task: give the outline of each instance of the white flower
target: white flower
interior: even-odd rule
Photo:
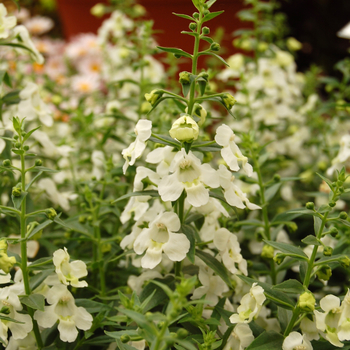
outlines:
[[[243,350],[248,346],[251,344],[254,339],[254,337],[252,332],[250,328],[247,324],[242,323],[236,325],[227,341],[227,342],[223,350]]]
[[[30,54],[33,60],[37,62],[39,64],[43,64],[44,62],[44,58],[36,48],[34,44],[31,40],[28,31],[26,27],[22,25],[17,25],[13,30],[15,36],[19,36],[20,37],[22,41],[20,43],[24,45],[30,49]],[[22,49],[17,49],[24,53],[24,50],[27,54],[29,51]]]
[[[181,225],[179,218],[174,212],[166,212],[158,215],[153,222],[150,223],[149,228],[143,230],[134,241],[134,248],[135,252],[140,255],[147,251],[141,260],[141,266],[144,268],[148,268],[152,269],[160,263],[162,259],[162,251],[173,261],[181,261],[185,258],[190,247],[190,243],[186,236],[182,233],[175,233],[180,229]]]
[[[125,174],[127,169],[129,165],[133,165],[137,158],[141,156],[146,147],[146,141],[150,138],[152,131],[152,122],[148,120],[140,119],[136,125],[134,130],[137,136],[135,141],[130,144],[130,146],[122,151],[123,158],[125,159],[125,163],[123,167],[123,173]]]
[[[248,323],[258,316],[263,304],[266,299],[263,288],[255,282],[252,286],[249,293],[244,295],[241,300],[241,305],[237,309],[238,313],[234,313],[230,318],[231,323]]]
[[[90,74],[86,74],[82,75],[77,75],[72,78],[71,83],[72,89],[79,94],[89,94],[99,90],[100,84],[100,82],[98,76]]]
[[[339,321],[339,325],[338,336],[340,341],[349,340],[350,340],[350,291],[348,288],[348,291],[343,300],[342,305],[341,303],[342,313]]]
[[[103,152],[98,150],[94,150],[91,155],[91,161],[93,165],[92,174],[92,176],[96,177],[97,180],[101,180],[102,177],[104,173],[104,169],[105,157]]]
[[[15,27],[17,20],[15,16],[7,16],[7,10],[3,3],[0,3],[0,39],[5,39],[9,36],[10,30],[11,28]]]
[[[342,310],[340,306],[340,299],[332,294],[326,296],[320,300],[320,307],[324,312],[314,310],[316,325],[317,329],[322,332],[321,335],[331,343],[335,346],[339,347],[343,347],[343,345],[340,341],[338,335],[338,328],[341,316],[342,316]]]
[[[17,340],[12,337],[10,339],[7,348],[6,346],[6,350],[37,350],[38,348],[36,344],[36,340],[33,332],[30,332],[25,338],[21,339],[17,339]]]
[[[44,125],[49,127],[53,125],[53,120],[51,115],[51,111],[49,108],[40,97],[39,88],[35,83],[28,82],[23,90],[19,94],[21,100],[18,106],[18,112],[21,118],[25,118],[24,117],[28,120],[33,120],[37,116]]]
[[[350,39],[350,23],[347,24],[347,25],[343,27],[340,31],[337,32],[337,36],[341,38],[348,39]]]
[[[215,170],[208,164],[201,164],[200,160],[190,151],[187,155],[184,149],[181,149],[175,156],[168,170],[173,174],[162,177],[164,178],[159,182],[158,191],[163,201],[176,201],[185,189],[188,203],[195,207],[198,207],[207,204],[209,200],[209,191],[205,186],[216,188],[219,186],[219,178]]]
[[[32,35],[40,35],[52,29],[54,25],[54,23],[52,19],[48,17],[38,16],[34,16],[24,22],[24,25]]]
[[[169,146],[164,146],[166,147],[159,147],[147,154],[146,158],[146,162],[153,164],[158,164],[156,171],[162,177],[163,177],[169,173],[169,168],[172,161],[173,160],[176,153],[172,151],[174,150],[174,148]]]
[[[231,273],[235,274],[239,270],[246,276],[248,272],[247,269],[247,262],[240,253],[241,249],[236,235],[230,232],[225,228],[219,228],[215,233],[214,239],[214,243],[220,254],[222,258],[222,262]],[[237,270],[236,264],[238,268]]]
[[[68,290],[66,286],[61,284],[53,286],[46,294],[46,299],[49,305],[45,307],[44,311],[37,310],[34,315],[34,319],[38,322],[39,326],[46,328],[50,328],[58,321],[58,328],[60,335],[60,339],[65,342],[74,342],[78,334],[77,328],[83,330],[87,330],[91,328],[93,317],[82,307],[76,307],[73,295]]]
[[[15,292],[11,287],[7,287],[0,289],[0,309],[3,314],[5,309],[6,311],[5,315],[22,323],[16,323],[2,319],[0,321],[0,338],[7,343],[7,334],[9,328],[15,340],[20,339],[24,339],[33,328],[31,317],[27,314],[18,313],[17,311],[21,311],[23,308],[18,296]]]
[[[248,162],[248,158],[243,155],[234,140],[235,136],[231,128],[224,124],[221,124],[216,131],[215,141],[222,147],[221,154],[223,158],[228,165],[230,169],[237,172],[240,168],[237,161],[240,161],[245,172],[249,177],[253,175],[253,170],[252,166]]]
[[[301,322],[300,325],[300,329],[301,329],[304,336],[309,340],[317,340],[321,337],[319,337],[319,333],[316,327],[316,324],[314,320],[310,320],[308,317],[304,317]]]
[[[235,177],[232,174],[222,163],[219,167],[218,173],[220,177],[220,184],[224,191],[224,196],[227,202],[232,206],[242,209],[247,207],[251,210],[261,209],[262,208],[250,202],[246,195],[238,186],[234,184]]]
[[[291,332],[284,340],[282,347],[282,350],[297,350],[295,349],[302,350],[312,350],[313,348],[309,340],[303,335],[297,332]]]
[[[87,271],[86,264],[80,260],[76,260],[69,263],[70,257],[65,247],[64,250],[60,249],[56,250],[53,254],[53,262],[56,268],[55,270],[61,282],[66,285],[71,285],[74,287],[85,287],[88,285],[86,281],[79,281],[80,278],[87,276]]]

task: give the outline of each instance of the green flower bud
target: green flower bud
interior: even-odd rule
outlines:
[[[162,97],[163,93],[162,91],[158,90],[154,90],[150,92],[152,93],[146,93],[145,95],[145,99],[153,106],[155,105],[158,100]]]
[[[177,337],[180,339],[183,339],[187,337],[189,333],[186,329],[182,328],[178,329],[177,333]]]
[[[197,24],[195,22],[191,22],[189,25],[189,29],[193,31],[195,31],[197,28]]]
[[[274,249],[273,247],[268,245],[264,245],[262,250],[261,257],[267,259],[273,259],[274,257]]]
[[[199,17],[199,13],[198,12],[194,12],[192,15],[193,18],[198,19]]]
[[[229,110],[233,107],[236,102],[235,98],[230,94],[228,93],[226,93],[221,96],[221,97],[224,104],[227,109]]]
[[[9,315],[11,311],[9,307],[7,306],[3,306],[0,311],[1,314]]]
[[[273,179],[275,182],[279,182],[281,180],[281,176],[279,174],[275,174],[273,177]]]
[[[191,83],[190,79],[191,75],[192,74],[186,71],[184,71],[179,73],[179,82],[183,85],[187,85]]]
[[[305,206],[306,208],[310,210],[314,210],[315,206],[313,202],[307,202]]]
[[[50,208],[46,210],[45,213],[48,218],[48,219],[52,220],[57,216],[57,212],[52,208]]]
[[[193,114],[200,119],[197,123],[198,123],[198,126],[202,126],[206,120],[207,112],[200,104],[196,103],[195,104],[193,108]]]
[[[37,159],[35,162],[35,166],[42,166],[42,160],[41,159]]]
[[[334,208],[336,204],[333,200],[332,202],[329,202],[328,205],[333,208],[333,206]]]
[[[194,276],[188,279],[182,279],[180,284],[177,285],[176,288],[177,291],[181,296],[186,297],[192,290],[195,286],[197,280],[196,276]]]
[[[86,221],[86,216],[82,215],[81,216],[80,215],[78,219],[79,223],[80,223],[84,224]],[[84,202],[83,204],[85,204]]]
[[[339,218],[345,220],[347,219],[348,215],[346,212],[342,211],[339,215]]]
[[[344,256],[340,258],[339,261],[342,267],[346,268],[350,266],[350,258],[348,256]]]
[[[3,166],[6,167],[10,167],[11,165],[11,161],[9,159],[5,159],[3,162]]]
[[[208,27],[204,27],[202,28],[202,32],[205,36],[206,35],[210,34],[210,29]]]
[[[19,148],[17,149],[21,148],[22,145],[21,142],[16,142],[15,144],[15,148]]]
[[[130,339],[131,339],[129,335],[122,335],[120,338],[120,339],[122,343],[126,343],[130,341]]]
[[[101,252],[104,253],[110,252],[112,247],[110,243],[103,243],[101,246]]]
[[[15,197],[20,197],[22,193],[22,192],[21,188],[17,187],[13,187],[12,191],[12,195]]]
[[[2,269],[5,273],[9,273],[9,272],[12,268],[16,262],[16,258],[14,256],[10,257],[8,257],[7,253],[7,249],[8,247],[7,242],[3,239],[1,240],[0,241],[0,269]]]
[[[336,227],[332,227],[329,232],[329,233],[332,237],[336,237],[339,231],[338,230]]]
[[[288,38],[286,43],[289,50],[293,51],[297,51],[301,49],[302,48],[302,44],[296,39],[292,37],[291,37],[289,38]]]
[[[30,150],[29,149],[29,147],[30,146],[27,145],[23,146],[23,149],[26,151]]]
[[[215,42],[213,42],[210,46],[210,50],[213,51],[217,52],[218,51],[219,51],[221,47],[219,43]]]
[[[265,52],[269,47],[268,43],[264,42],[259,42],[257,46],[257,50],[260,52]]]
[[[315,298],[311,292],[309,291],[307,291],[300,295],[298,303],[298,307],[302,310],[301,311],[307,312],[311,312],[314,311],[316,302]]]
[[[294,222],[289,222],[287,223],[286,224],[287,228],[291,231],[294,232],[298,229],[298,227],[296,223]]]
[[[316,273],[316,274],[320,280],[328,281],[330,278],[332,274],[332,271],[330,267],[326,265],[324,265],[320,267]]]
[[[19,136],[18,135],[14,135],[13,138],[16,140],[18,140]]]
[[[324,247],[323,255],[327,256],[331,256],[333,252],[333,249],[331,247],[327,246]]]
[[[98,3],[92,7],[90,11],[91,14],[96,17],[102,17],[105,13],[105,6],[103,4],[99,3]]]
[[[145,101],[141,104],[140,110],[141,114],[147,114],[152,108],[151,104],[149,102]]]
[[[199,129],[197,123],[188,115],[183,115],[174,122],[171,129],[169,133],[172,138],[176,139],[181,142],[191,142],[197,139],[199,134]]]
[[[273,259],[274,260],[276,264],[280,265],[284,260],[286,256],[285,254],[279,253],[275,255]]]

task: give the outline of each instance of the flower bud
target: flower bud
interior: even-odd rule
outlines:
[[[22,145],[21,142],[16,142],[15,144],[15,148],[19,148],[17,149],[21,148]]]
[[[210,50],[212,51],[216,51],[216,52],[220,50],[221,47],[219,43],[215,42],[213,42],[210,46]]]
[[[333,208],[334,206],[335,208],[336,203],[333,201],[332,201],[328,203],[329,206]]]
[[[289,38],[288,38],[286,43],[289,50],[293,51],[297,51],[301,49],[302,48],[302,44],[296,39],[292,37],[291,37]]]
[[[57,216],[57,212],[52,208],[50,208],[46,210],[45,213],[48,218],[48,219],[52,220]]]
[[[187,85],[191,83],[190,79],[191,73],[187,72],[188,71],[184,71],[179,73],[179,82],[183,85]]]
[[[197,28],[197,24],[195,22],[191,22],[189,25],[189,29],[193,31],[195,31]]]
[[[275,182],[279,182],[281,180],[281,176],[279,174],[275,174],[273,177],[273,179]]]
[[[22,193],[22,192],[21,188],[17,187],[13,187],[12,191],[12,195],[15,197],[20,197]]]
[[[339,231],[338,230],[336,227],[332,227],[329,232],[329,233],[332,237],[336,237]]]
[[[169,133],[172,138],[176,139],[181,142],[191,142],[197,139],[199,134],[199,128],[196,122],[188,115],[183,115],[174,122],[171,129]]]
[[[146,93],[145,95],[145,99],[153,106],[155,105],[158,100],[162,97],[163,93],[162,91],[158,90],[154,89],[156,90],[151,91],[151,93]]]
[[[265,52],[268,48],[269,47],[267,43],[265,42],[259,42],[257,46],[257,50],[260,52]]]
[[[316,274],[320,280],[328,281],[330,278],[332,274],[332,271],[330,267],[326,265],[324,265],[320,267],[316,273]]]
[[[98,18],[103,16],[105,13],[105,6],[103,4],[99,3],[98,3],[92,7],[90,11],[93,16],[98,17]]]
[[[130,341],[130,339],[131,339],[129,335],[122,335],[120,338],[120,339],[122,343],[126,343]]]
[[[226,93],[221,96],[221,97],[224,104],[227,109],[230,110],[232,108],[236,101],[234,97],[231,94],[227,93]]]
[[[342,211],[339,215],[339,218],[345,220],[347,219],[348,215],[346,212]]]
[[[199,17],[199,13],[197,12],[195,12],[192,14],[193,18],[198,19]]]
[[[8,257],[7,253],[7,249],[8,247],[7,242],[3,239],[1,240],[0,241],[0,269],[2,269],[7,275],[12,268],[16,262],[16,258],[14,256],[10,257]]]
[[[206,120],[207,112],[200,104],[196,103],[195,104],[193,108],[193,114],[199,118],[200,120],[196,123],[198,123],[198,126],[202,126]]]
[[[204,27],[202,28],[202,32],[205,36],[206,35],[210,34],[210,29],[208,27]]]
[[[307,202],[305,206],[306,208],[310,210],[314,210],[315,207],[313,202]]]
[[[37,159],[35,162],[35,166],[42,166],[42,160],[41,159]]]
[[[152,108],[151,104],[149,102],[145,101],[141,104],[140,110],[141,114],[147,114]]]
[[[284,260],[286,256],[285,254],[279,253],[275,255],[273,259],[274,260],[276,264],[280,265]]]
[[[11,165],[11,161],[9,159],[5,159],[3,162],[3,166],[6,167],[10,167]]]
[[[325,246],[324,248],[323,255],[327,256],[331,256],[333,252],[333,249],[329,246]]]
[[[182,328],[178,329],[177,333],[177,337],[180,339],[183,339],[187,337],[189,333],[186,329]]]
[[[316,301],[314,296],[310,291],[306,291],[300,295],[298,303],[298,307],[302,310],[300,311],[309,312],[315,311],[314,310]]]
[[[350,258],[348,256],[344,256],[340,258],[339,261],[342,267],[346,268],[350,266]]]
[[[268,245],[264,245],[262,250],[261,257],[267,259],[273,259],[274,257],[274,249],[273,247]]]
[[[29,149],[29,147],[30,146],[27,145],[23,146],[23,149],[26,151],[30,150]]]

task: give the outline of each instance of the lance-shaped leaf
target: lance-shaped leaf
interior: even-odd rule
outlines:
[[[280,334],[273,331],[268,331],[270,332],[265,332],[259,335],[246,349],[247,350],[281,350],[284,339],[283,335]]]
[[[224,12],[223,10],[221,11],[213,12],[207,14],[207,16],[206,14],[202,20],[203,23],[212,19],[218,16]]]
[[[283,243],[266,240],[264,240],[264,242],[276,249],[282,251],[280,252],[285,253],[289,256],[298,260],[304,260],[308,261],[308,257],[303,251],[303,250],[290,244]]]
[[[21,303],[28,306],[29,307],[36,310],[44,311],[45,301],[45,297],[41,294],[32,294],[29,296],[24,296],[20,298]]]
[[[11,198],[15,208],[18,209],[20,208],[22,203],[26,196],[27,196],[28,192],[26,192],[22,191],[20,195],[21,196],[14,196],[12,193]]]
[[[166,52],[173,53],[175,55],[182,57],[182,56],[185,57],[192,58],[192,55],[182,50],[183,49],[173,48],[163,47],[157,46],[157,48],[161,50]]]
[[[298,281],[294,279],[290,279],[283,282],[272,287],[272,289],[278,290],[286,293],[297,294],[302,294],[305,290],[302,284]]]
[[[191,21],[194,21],[194,18],[190,16],[184,14],[180,14],[173,12],[172,13],[172,14],[181,18],[187,19]]]

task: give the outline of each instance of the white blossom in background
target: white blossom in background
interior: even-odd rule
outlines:
[[[291,332],[284,340],[282,346],[282,350],[293,350],[297,349],[308,350],[313,350],[313,348],[309,340],[303,335],[297,332]]]
[[[327,171],[327,175],[330,176],[334,173],[335,170],[339,170],[349,161],[350,155],[350,135],[346,134],[341,137],[340,142],[340,148],[338,154],[332,161],[332,166]]]
[[[350,39],[350,23],[347,24],[347,25],[343,27],[340,31],[337,32],[337,36],[341,38],[348,39]]]
[[[61,283],[65,285],[71,285],[76,288],[87,287],[87,281],[79,281],[80,278],[84,277],[88,274],[86,265],[82,260],[77,260],[70,262],[70,256],[66,248],[56,250],[53,254],[53,262],[55,266],[55,271]]]
[[[96,177],[97,180],[101,180],[104,174],[105,157],[103,151],[95,150],[94,150],[91,155],[91,160],[93,167],[92,172],[92,176]]]
[[[133,165],[137,158],[141,156],[146,147],[146,141],[150,138],[152,131],[152,122],[144,119],[140,119],[137,123],[134,130],[136,134],[136,140],[130,144],[130,146],[126,148],[122,151],[122,155],[125,161],[123,168],[123,173],[125,174],[127,169],[129,165]]]
[[[252,166],[248,162],[248,158],[243,155],[234,140],[235,136],[231,128],[224,124],[222,124],[217,128],[216,133],[215,140],[219,145],[223,147],[221,151],[221,154],[223,158],[228,165],[230,169],[237,172],[240,168],[237,161],[241,161],[242,167],[245,172],[249,177],[253,175],[253,170]]]
[[[98,91],[100,87],[100,84],[99,77],[93,74],[83,74],[85,75],[80,74],[82,75],[77,75],[72,77],[71,82],[72,90],[78,94],[81,95],[89,94]]]
[[[0,290],[0,310],[7,310],[6,315],[7,316],[21,323],[17,323],[0,319],[0,338],[4,340],[7,345],[8,334],[8,330],[10,330],[14,339],[24,339],[33,328],[32,321],[30,315],[26,314],[19,313],[18,311],[22,311],[23,307],[20,301],[18,296],[11,287],[5,287]]]
[[[52,19],[48,17],[40,16],[35,16],[28,19],[23,23],[26,28],[27,28],[31,35],[40,35],[49,31],[54,27],[54,23]]]
[[[254,336],[249,326],[249,325],[242,323],[238,323],[234,328],[231,333],[223,350],[243,350],[247,347],[253,342],[254,338]]]
[[[172,261],[182,261],[185,257],[190,248],[190,243],[187,237],[182,233],[175,233],[180,229],[181,225],[180,220],[176,214],[172,212],[165,212],[160,214],[149,224],[149,228],[145,228],[134,241],[134,251],[140,255],[145,253],[141,260],[141,266],[144,268],[148,268],[152,269],[160,263],[162,259],[162,255],[163,251]]]
[[[241,305],[237,309],[237,313],[234,313],[230,318],[231,323],[248,323],[258,316],[262,307],[264,302],[266,299],[263,288],[255,282],[252,286],[249,293],[244,295],[241,300]]]
[[[29,121],[34,120],[37,116],[41,123],[49,127],[53,125],[52,113],[49,107],[43,101],[40,96],[39,90],[39,86],[32,82],[28,82],[23,90],[18,94],[21,99],[20,103],[18,105],[18,114],[21,118],[25,118]]]
[[[17,20],[15,16],[7,16],[7,10],[3,3],[0,3],[0,39],[6,39],[10,34],[10,29],[11,29],[16,26]]]
[[[37,350],[38,348],[36,344],[36,340],[34,334],[34,332],[30,332],[25,338],[21,339],[14,339],[14,337],[10,337],[9,342],[6,348],[6,350]]]
[[[158,164],[157,168],[156,169],[157,173],[162,177],[163,177],[169,173],[169,168],[175,156],[176,152],[173,152],[174,148],[169,146],[164,146],[166,147],[159,147],[148,153],[146,157],[146,162],[153,164]]]
[[[341,305],[342,312],[339,321],[338,336],[340,341],[350,340],[350,292],[349,288],[346,295],[345,295]]]
[[[159,183],[158,190],[163,201],[176,201],[185,189],[188,203],[195,207],[198,207],[207,204],[209,200],[209,191],[207,187],[215,188],[219,187],[220,182],[217,172],[208,164],[201,164],[201,162],[191,151],[187,154],[184,148],[180,150],[175,156],[169,168],[169,170],[172,174],[164,176]]]
[[[74,342],[78,335],[78,330],[76,329],[87,330],[91,328],[93,319],[90,313],[89,313],[82,307],[76,307],[73,295],[68,290],[66,286],[61,284],[53,286],[46,294],[46,299],[49,305],[45,307],[44,311],[37,310],[34,315],[34,319],[37,321],[39,326],[45,328],[51,328],[58,320],[58,330],[60,334],[60,339],[65,342]]]

